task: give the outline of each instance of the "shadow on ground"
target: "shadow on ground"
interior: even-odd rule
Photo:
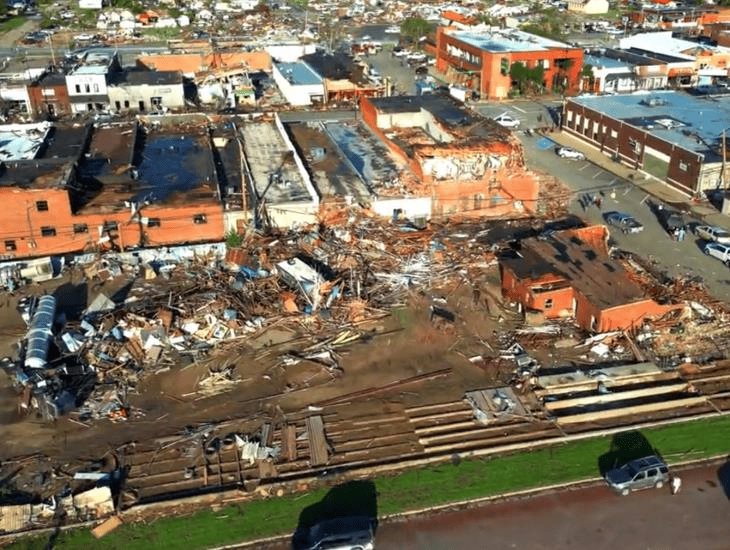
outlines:
[[[719,468],[717,473],[718,479],[722,487],[724,492],[727,499],[730,500],[730,456],[728,456],[725,463]]]
[[[322,500],[302,510],[299,517],[297,528],[292,537],[292,548],[309,548],[315,541],[311,540],[313,532],[312,527],[336,520],[342,520],[335,529],[339,529],[342,524],[357,530],[368,524],[374,535],[377,525],[377,494],[375,485],[370,481],[352,481],[347,483],[333,487]]]
[[[600,456],[598,460],[598,466],[601,476],[605,476],[606,472],[614,468],[620,467],[632,460],[658,454],[657,450],[655,450],[645,436],[638,431],[629,431],[615,434],[612,438],[608,452]]]

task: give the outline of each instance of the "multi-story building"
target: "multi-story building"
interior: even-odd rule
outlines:
[[[571,46],[565,43],[513,29],[500,29],[489,27],[482,27],[469,30],[460,30],[440,26],[437,30],[437,69],[444,74],[450,83],[462,84],[479,92],[484,99],[505,99],[516,91],[514,64],[519,64],[539,75],[539,82],[534,83],[544,90],[558,90],[571,95],[579,91],[583,61],[583,49]]]
[[[81,61],[66,74],[66,81],[72,113],[81,113],[97,111],[105,111],[109,109],[108,84],[113,75],[121,70],[121,66],[118,57],[115,53],[109,53],[97,51],[91,51],[85,55]]]

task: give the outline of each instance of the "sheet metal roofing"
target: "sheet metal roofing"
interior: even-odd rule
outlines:
[[[706,160],[715,160],[723,129],[730,128],[730,98],[724,97],[693,96],[682,92],[668,91],[655,91],[650,93],[643,92],[625,95],[605,96],[588,96],[572,98],[570,101],[637,127],[668,142],[673,143],[685,149],[705,155]]]
[[[283,77],[287,79],[292,85],[301,85],[305,86],[310,85],[317,85],[322,84],[323,80],[307,63],[301,62],[293,62],[289,63],[275,63],[276,67]]]
[[[13,161],[34,159],[43,145],[50,130],[51,124],[47,122],[43,122],[35,124],[12,124],[0,126],[0,161]]]
[[[597,68],[614,69],[620,68],[623,69],[628,69],[631,65],[630,63],[601,55],[595,55],[592,54],[584,56],[584,65],[590,65]]]
[[[565,43],[513,29],[491,29],[483,31],[462,31],[449,33],[453,37],[482,50],[492,52],[512,52],[545,51],[553,49],[573,48]]]

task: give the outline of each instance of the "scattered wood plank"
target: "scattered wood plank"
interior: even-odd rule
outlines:
[[[688,387],[688,383],[680,383],[670,385],[646,388],[624,391],[617,391],[612,393],[595,395],[550,402],[544,404],[545,408],[551,411],[588,405],[592,406],[611,403],[621,401],[629,400],[658,395],[685,392]]]
[[[310,456],[310,464],[313,466],[319,466],[327,464],[329,460],[328,446],[326,441],[323,421],[321,416],[311,416],[306,419],[306,424],[309,444]]]
[[[558,418],[557,422],[562,425],[589,422],[616,418],[624,416],[630,416],[668,410],[680,410],[678,409],[708,404],[706,397],[692,397],[683,399],[666,401],[655,403],[639,405],[617,409],[613,409],[589,413],[572,415]]]
[[[663,372],[661,373],[653,373],[639,374],[628,377],[605,380],[604,385],[608,388],[625,386],[648,382],[672,380],[680,380],[678,372]],[[597,388],[598,380],[595,380],[561,386],[556,386],[549,389],[536,389],[534,392],[536,396],[541,397],[591,390]]]
[[[293,461],[297,459],[296,425],[291,424],[285,424],[282,429],[282,440],[283,454],[287,461]]]
[[[97,539],[99,539],[103,537],[117,528],[122,524],[122,520],[116,515],[109,518],[91,530],[91,534]]]

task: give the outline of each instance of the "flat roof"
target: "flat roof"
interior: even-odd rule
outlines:
[[[369,200],[371,196],[370,190],[347,156],[341,151],[339,143],[335,141],[327,131],[323,123],[313,123],[296,122],[286,124],[285,126],[297,148],[322,196],[350,196],[361,202]]]
[[[730,126],[730,96],[695,96],[675,91],[655,91],[650,93],[644,92],[622,95],[600,96],[585,96],[569,98],[567,102],[572,102],[634,126],[668,142],[673,143],[687,150],[705,155],[706,160],[713,160],[719,157],[719,149],[722,131]]]
[[[616,69],[628,69],[631,65],[629,62],[608,57],[604,55],[597,54],[586,54],[584,57],[584,65],[590,65],[597,68]]]
[[[536,280],[545,275],[555,275],[564,278],[575,289],[596,305],[603,308],[609,308],[646,299],[641,287],[629,278],[628,274],[622,265],[608,256],[605,252],[598,250],[569,231],[555,233],[546,239],[531,238],[523,240],[519,255],[500,259],[519,279]]]
[[[467,44],[485,51],[497,53],[502,52],[513,52],[546,51],[552,49],[574,49],[574,47],[566,43],[554,40],[514,29],[492,29],[480,31],[458,31],[449,33],[449,35]]]
[[[0,163],[0,186],[7,187],[15,187],[25,189],[49,189],[61,187],[66,184],[73,170],[75,160],[69,159],[44,159],[40,160],[29,160],[5,162]]]
[[[276,204],[293,202],[310,201],[316,198],[310,195],[294,160],[294,152],[288,146],[274,122],[243,123],[240,128],[244,139],[244,152],[252,174],[254,190],[259,201],[264,200],[269,203]]]
[[[324,128],[331,140],[336,144],[351,166],[355,169],[362,180],[372,189],[380,187],[388,187],[397,180],[401,171],[388,150],[376,137],[359,122],[325,122]]]
[[[318,85],[323,83],[323,79],[305,62],[292,62],[290,63],[275,63],[276,67],[281,74],[285,78],[293,85],[301,85],[305,86],[310,85]]]
[[[211,143],[205,127],[188,126],[177,131],[166,127],[158,129],[141,129],[135,123],[105,125],[95,129],[88,150],[79,168],[79,174],[86,186],[86,192],[76,197],[74,203],[78,210],[108,212],[124,208],[124,201],[159,204],[182,204],[218,201],[218,184]]]
[[[107,73],[109,68],[108,65],[82,65],[75,68],[67,74],[71,75],[103,75]]]
[[[640,33],[622,38],[619,43],[621,48],[635,48],[653,52],[686,57],[690,59],[703,52],[722,53],[730,53],[730,48],[719,46],[712,46],[682,39],[672,36],[673,31],[664,31]]]
[[[32,124],[9,124],[0,126],[0,161],[6,161],[27,160],[35,158],[44,143],[52,125],[48,122],[43,122]]]
[[[128,69],[120,71],[112,77],[110,85],[118,85],[122,84],[135,85],[169,86],[182,84],[182,73],[178,71],[160,71],[136,69]]]

